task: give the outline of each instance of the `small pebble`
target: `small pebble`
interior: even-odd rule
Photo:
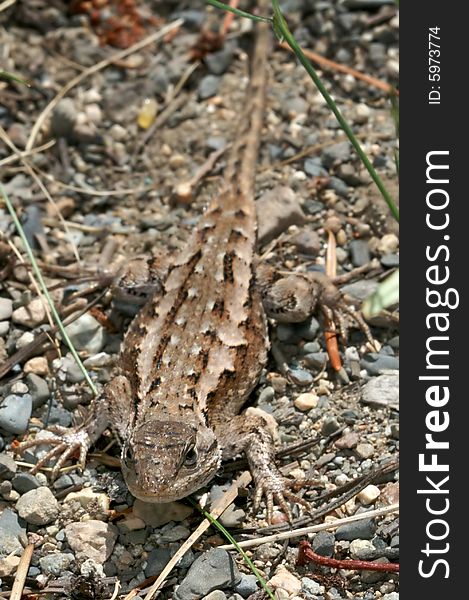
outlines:
[[[321,156],[322,162],[326,168],[332,167],[335,163],[340,162],[346,162],[350,160],[351,154],[351,145],[348,141],[337,143],[327,147],[324,149]]]
[[[268,583],[277,591],[280,589],[285,591],[290,595],[298,594],[301,590],[302,586],[301,582],[296,576],[291,573],[284,567],[280,566],[277,570],[276,574],[272,577]]]
[[[33,373],[29,373],[26,378],[26,383],[28,387],[30,394],[32,398],[32,403],[33,409],[38,408],[46,402],[50,396],[50,391],[47,382],[43,379],[37,375]]]
[[[17,466],[16,462],[13,457],[9,455],[4,453],[0,453],[0,480],[11,480],[17,472]]]
[[[40,483],[34,475],[27,473],[20,472],[15,475],[12,480],[12,484],[14,489],[21,494],[25,494],[25,493],[40,487]]]
[[[252,594],[256,593],[259,589],[259,583],[256,576],[253,574],[248,574],[242,573],[240,582],[234,587],[236,593],[240,595],[243,598],[248,598]]]
[[[220,83],[220,77],[213,75],[207,75],[202,78],[198,86],[198,100],[205,100],[217,94]]]
[[[312,543],[312,547],[315,552],[323,556],[330,557],[333,555],[335,544],[335,537],[333,533],[326,531],[320,531],[314,536]]]
[[[331,435],[337,431],[340,427],[339,423],[335,417],[326,417],[323,421],[321,428],[321,433],[323,436],[327,436]]]
[[[350,432],[343,434],[340,438],[335,441],[335,446],[339,449],[352,449],[356,447],[360,438],[359,437],[358,433],[354,432]]]
[[[25,527],[19,523],[18,515],[14,511],[6,507],[0,515],[0,556],[5,556],[12,553],[21,556],[24,550],[24,546],[28,543]]]
[[[16,324],[26,327],[33,328],[46,321],[46,313],[43,301],[39,298],[35,298],[26,306],[22,306],[14,310],[12,314],[12,321]]]
[[[375,502],[380,495],[380,490],[377,486],[369,485],[362,490],[361,490],[357,496],[357,498],[361,503],[362,505],[367,506]]]
[[[34,357],[28,360],[24,365],[23,370],[25,374],[31,373],[39,376],[43,376],[48,375],[49,371],[47,358],[39,356],[38,357]]]
[[[399,358],[381,353],[367,353],[362,359],[360,363],[363,369],[364,367],[370,375],[380,375],[382,370],[399,370]]]
[[[319,398],[316,394],[312,393],[303,393],[298,396],[294,401],[294,406],[299,410],[303,411],[307,411],[317,407],[318,402]]]
[[[292,368],[289,372],[290,378],[293,382],[300,386],[307,386],[312,384],[314,380],[312,374],[308,371],[302,369],[296,368]]]
[[[76,120],[77,120],[77,112],[75,104],[72,99],[67,97],[60,100],[57,104],[52,112],[51,125],[51,130],[53,137],[59,138],[63,137],[71,141],[74,137]]]
[[[351,256],[351,260],[354,267],[358,267],[367,264],[370,260],[370,251],[368,243],[364,240],[358,239],[350,241],[349,247]]]
[[[399,405],[399,375],[384,374],[370,379],[363,387],[361,400],[363,403],[373,405],[379,407],[389,407],[397,409]]]
[[[111,524],[96,520],[85,521],[70,523],[65,527],[65,531],[68,543],[74,552],[77,560],[84,560],[91,558],[99,564],[102,564],[108,559],[112,552],[118,535],[118,531],[116,527]]]
[[[0,430],[4,430],[6,432],[16,434],[21,434],[26,432],[32,411],[32,398],[30,394],[18,395],[11,394],[5,397],[0,407]]]
[[[375,450],[373,445],[368,443],[359,443],[356,447],[355,452],[356,450],[356,452],[360,458],[365,459],[371,458],[374,454]]]
[[[376,526],[373,519],[365,519],[342,525],[336,530],[335,534],[336,540],[346,540],[351,541],[355,539],[364,539],[369,540],[373,538],[376,530]]]
[[[39,559],[39,564],[43,573],[47,575],[52,575],[57,577],[63,574],[63,571],[67,570],[74,561],[75,559],[74,555],[70,553],[56,553],[54,554],[49,554]]]
[[[378,249],[379,254],[383,255],[395,253],[398,247],[399,241],[398,237],[395,234],[391,233],[389,234],[385,234],[381,239],[378,244],[377,251]]]
[[[12,308],[13,304],[12,300],[8,298],[0,297],[0,321],[5,321],[9,319],[12,315],[13,310]]]
[[[350,553],[352,559],[361,560],[370,560],[374,556],[376,556],[376,548],[370,540],[356,539],[351,541],[349,549]]]
[[[319,370],[323,368],[327,362],[328,358],[327,353],[323,352],[317,352],[313,353],[309,353],[304,356],[304,360],[307,366],[311,368]]]
[[[89,354],[96,354],[102,350],[104,343],[104,329],[95,318],[88,314],[84,314],[72,323],[66,326],[66,330],[73,344],[78,351],[86,352]]]
[[[16,504],[16,509],[20,517],[30,524],[37,525],[47,525],[57,518],[59,511],[59,506],[56,499],[48,487],[39,487],[23,494]]]
[[[241,580],[241,575],[233,558],[226,550],[215,548],[200,555],[192,564],[186,576],[173,595],[174,600],[187,600],[190,598],[200,598],[217,589],[231,588],[237,585]]]

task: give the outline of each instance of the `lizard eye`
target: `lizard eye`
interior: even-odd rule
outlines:
[[[198,455],[197,449],[195,447],[191,447],[187,452],[185,456],[184,462],[184,466],[188,467],[192,467],[197,463]]]

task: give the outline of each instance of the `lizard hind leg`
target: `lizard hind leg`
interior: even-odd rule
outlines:
[[[291,488],[296,488],[303,483],[283,477],[275,463],[275,451],[271,425],[265,417],[259,415],[258,410],[251,412],[249,408],[246,413],[239,415],[229,422],[220,424],[216,429],[216,434],[222,446],[222,456],[224,460],[233,457],[241,452],[245,453],[255,485],[255,491],[253,501],[253,511],[257,512],[264,496],[266,503],[267,522],[272,522],[274,502],[280,506],[290,522],[292,522],[292,515],[288,501],[294,504],[298,504],[310,511],[311,507],[308,502],[291,492]]]

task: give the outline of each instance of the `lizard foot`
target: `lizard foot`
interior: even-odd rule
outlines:
[[[52,434],[45,437],[41,437],[25,442],[19,444],[14,452],[21,453],[30,448],[41,445],[48,445],[54,447],[48,452],[38,461],[30,472],[33,474],[48,463],[53,457],[58,457],[51,471],[51,480],[56,479],[60,470],[67,460],[75,454],[79,455],[77,468],[83,470],[85,465],[87,453],[91,445],[90,437],[86,429],[80,428],[67,428],[59,426],[52,426],[47,430]]]
[[[255,476],[255,492],[253,502],[253,508],[254,512],[258,511],[262,497],[266,498],[267,520],[270,524],[272,521],[274,501],[278,504],[286,515],[290,523],[292,523],[292,514],[287,501],[303,506],[309,512],[311,508],[310,504],[305,500],[290,491],[291,488],[295,488],[302,487],[305,482],[300,482],[288,479],[284,477],[275,469],[269,468],[269,470],[258,477]]]
[[[344,299],[340,299],[332,307],[325,304],[321,304],[321,308],[324,314],[330,323],[335,323],[338,328],[342,342],[345,344],[348,338],[348,332],[349,326],[347,322],[347,318],[353,322],[357,328],[361,330],[369,344],[376,349],[376,341],[373,337],[370,329],[368,325],[365,321],[359,310],[356,309]]]

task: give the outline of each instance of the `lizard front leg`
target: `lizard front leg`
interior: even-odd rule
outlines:
[[[48,464],[51,459],[58,457],[51,472],[51,480],[55,479],[64,463],[75,454],[80,454],[77,467],[83,470],[85,466],[87,454],[92,445],[97,441],[105,430],[110,426],[120,441],[125,439],[128,426],[131,421],[129,396],[130,392],[130,385],[128,379],[122,375],[116,375],[106,387],[101,395],[92,400],[87,416],[82,425],[70,428],[58,426],[52,426],[46,430],[50,435],[27,441],[19,444],[15,451],[21,453],[30,448],[42,445],[49,445],[53,448],[36,463],[31,472],[35,473],[42,467]]]
[[[226,460],[233,457],[242,452],[246,455],[255,486],[255,493],[253,503],[253,510],[257,513],[262,497],[266,498],[267,517],[268,523],[272,521],[274,501],[280,506],[291,522],[292,516],[288,501],[302,505],[309,511],[311,507],[307,502],[290,491],[294,487],[298,487],[298,482],[286,478],[279,471],[275,461],[275,452],[272,428],[264,417],[254,413],[253,409],[249,409],[244,413],[226,422],[218,424],[215,431],[222,449],[222,459]]]
[[[328,276],[319,272],[294,273],[286,276],[281,274],[271,266],[264,264],[258,266],[256,272],[258,285],[261,291],[263,305],[267,316],[284,323],[295,323],[304,321],[312,315],[319,308],[328,319],[337,325],[343,342],[346,342],[348,329],[347,316],[363,332],[368,342],[374,347],[374,341],[370,329],[359,311],[355,309],[351,303],[347,301]]]
[[[83,470],[85,466],[87,454],[91,446],[97,441],[109,424],[107,405],[103,397],[97,397],[91,403],[88,414],[83,424],[77,427],[68,428],[60,426],[52,426],[46,430],[50,435],[33,439],[19,444],[14,451],[20,454],[30,448],[45,445],[52,446],[52,449],[39,460],[30,472],[34,474],[42,467],[48,464],[51,459],[58,457],[51,472],[51,480],[55,479],[64,463],[75,454],[79,454],[78,467]]]

